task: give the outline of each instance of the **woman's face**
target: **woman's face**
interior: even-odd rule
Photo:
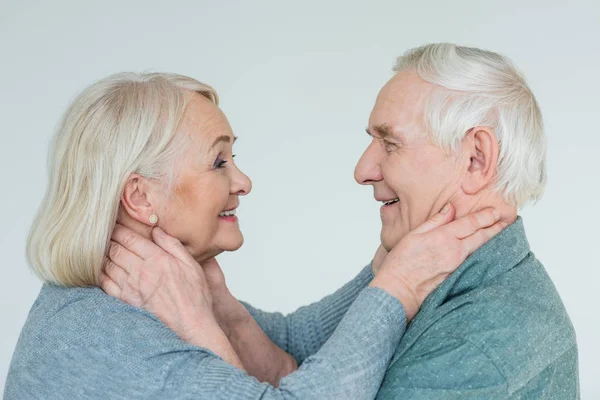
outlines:
[[[158,225],[169,234],[179,239],[194,258],[200,262],[225,251],[235,251],[243,244],[243,236],[239,228],[237,216],[222,214],[226,212],[232,213],[239,206],[239,197],[250,193],[252,185],[250,179],[237,168],[233,161],[232,147],[235,140],[232,130],[225,116],[220,109],[209,100],[194,92],[176,134],[188,135],[190,144],[179,163],[171,196],[162,201],[157,214],[159,218]]]

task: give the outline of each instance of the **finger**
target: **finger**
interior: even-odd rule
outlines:
[[[122,290],[125,284],[129,278],[129,275],[127,271],[118,265],[114,263],[110,260],[107,260],[104,270],[104,275],[111,279],[115,283],[118,285],[121,290]]]
[[[152,235],[153,239],[156,244],[165,251],[182,261],[195,263],[196,262],[183,245],[179,240],[169,235],[160,228],[156,226],[152,231]]]
[[[503,230],[503,225],[500,221],[487,228],[481,229],[476,232],[470,236],[465,238],[461,240],[461,245],[465,254],[465,258],[471,254],[496,235]]]
[[[449,202],[441,211],[433,216],[425,222],[411,232],[416,233],[424,233],[443,225],[453,220],[455,214],[455,210],[454,206]]]
[[[491,208],[488,208],[462,217],[450,223],[444,228],[456,238],[461,239],[471,236],[481,229],[489,227],[495,224],[499,219],[499,215],[495,209]]]
[[[108,257],[110,261],[122,268],[126,271],[130,272],[131,267],[136,266],[143,262],[143,259],[120,244],[116,242],[111,240],[108,253]]]
[[[144,260],[151,258],[162,250],[153,242],[130,229],[120,224],[116,224],[111,239],[118,243]]]
[[[107,294],[116,298],[120,299],[121,294],[121,290],[117,284],[113,281],[108,276],[101,272],[100,277],[100,281],[102,290]]]

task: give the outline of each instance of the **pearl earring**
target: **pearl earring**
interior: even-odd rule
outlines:
[[[149,222],[152,224],[156,224],[158,221],[158,217],[154,214],[152,214],[149,218]]]

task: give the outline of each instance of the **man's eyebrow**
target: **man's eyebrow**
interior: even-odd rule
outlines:
[[[229,143],[231,140],[231,136],[229,135],[222,135],[218,137],[217,137],[213,144],[212,143],[211,149],[215,147],[217,144],[222,142]],[[233,137],[233,141],[235,144],[235,141],[239,138],[236,136]]]
[[[394,136],[391,130],[388,125],[382,124],[384,125],[378,125],[374,126],[371,131],[369,128],[366,128],[367,135],[374,136],[373,133],[374,132],[379,136],[382,138],[391,137],[389,136]]]

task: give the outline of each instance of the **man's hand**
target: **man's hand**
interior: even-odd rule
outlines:
[[[376,275],[380,269],[387,255],[389,254],[387,250],[380,244],[375,254],[372,262],[372,266],[373,274]]]

